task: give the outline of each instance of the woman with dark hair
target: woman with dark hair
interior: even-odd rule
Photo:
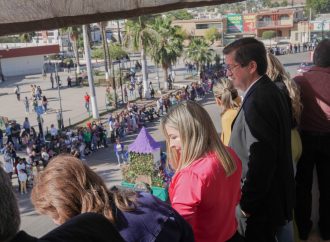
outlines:
[[[56,224],[62,224],[71,218],[82,213],[92,212],[102,214],[113,223],[125,241],[169,241],[173,242],[180,241],[184,242],[194,241],[192,231],[190,227],[178,213],[167,204],[154,197],[150,193],[127,191],[123,191],[116,189],[108,190],[102,179],[86,165],[81,161],[75,157],[64,155],[60,155],[51,160],[47,167],[38,177],[32,192],[32,201],[37,211],[50,216]]]

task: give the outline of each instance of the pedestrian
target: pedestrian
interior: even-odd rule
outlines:
[[[171,109],[167,115],[161,120],[161,128],[166,138],[167,152],[170,161],[169,165],[176,171],[172,179],[169,188],[169,194],[171,205],[192,227],[196,241],[204,242],[215,241],[223,242],[228,241],[243,241],[237,231],[237,223],[235,215],[235,209],[241,195],[240,183],[242,168],[241,162],[233,150],[224,146],[219,137],[211,119],[205,109],[195,102],[188,101],[179,104]]]
[[[27,97],[25,97],[23,102],[24,104],[26,116],[27,115],[29,114],[29,101]]]
[[[51,87],[53,90],[54,86],[54,79],[53,74],[52,72],[50,76]]]
[[[221,136],[221,141],[227,146],[228,146],[231,134],[231,130],[232,124],[237,114],[241,103],[241,99],[239,95],[237,90],[229,79],[224,78],[214,85],[214,95],[216,103],[221,109],[221,125],[222,129]]]
[[[36,112],[37,112],[38,105],[38,101],[35,97],[35,99],[33,99],[33,104],[32,102],[33,107],[33,111]]]
[[[27,179],[27,175],[24,169],[20,169],[19,171],[18,178],[20,185],[20,193],[22,194],[26,194],[27,192],[27,185],[26,187]]]
[[[63,119],[61,110],[57,110],[56,116],[58,129],[61,130],[64,128],[63,125]]]
[[[37,181],[32,191],[32,202],[38,212],[49,216],[59,224],[63,224],[73,217],[80,214],[92,212],[100,214],[106,217],[116,228],[125,241],[167,241],[170,237],[172,242],[179,242],[181,241],[190,242],[194,241],[192,232],[190,227],[178,213],[166,203],[156,198],[149,193],[119,190],[116,186],[109,190],[102,179],[84,163],[77,158],[67,155],[62,155],[51,160],[43,172],[39,174]],[[110,241],[123,242],[120,240],[115,240],[116,237],[109,235],[108,239],[98,240],[92,240],[97,242]],[[92,227],[98,227],[99,223],[88,225]],[[73,240],[74,242],[79,241],[86,241],[83,236],[81,240]],[[109,232],[109,229],[107,229],[99,234]],[[61,241],[73,241],[63,239]],[[76,228],[79,231],[80,226]]]
[[[128,95],[126,85],[124,88],[124,102],[127,103],[128,101]]]
[[[85,107],[87,112],[90,113],[90,97],[88,93],[86,92],[85,96],[84,97],[85,103]]]
[[[30,131],[31,126],[29,122],[28,117],[25,117],[25,119],[22,126],[25,131],[26,131],[29,135]]]
[[[119,166],[123,163],[127,162],[125,161],[124,152],[125,152],[124,149],[124,145],[121,143],[119,137],[118,139],[117,137],[116,142],[114,145],[114,151],[117,157],[118,165]]]
[[[142,84],[139,84],[138,91],[140,99],[141,100],[142,100],[143,86]]]
[[[43,95],[42,100],[42,105],[45,113],[47,113],[48,109],[47,107],[48,105],[48,101],[45,95],[44,97]]]
[[[299,239],[307,241],[313,226],[311,219],[312,209],[312,200],[318,198],[319,207],[318,214],[318,225],[321,237],[325,241],[330,241],[330,211],[329,207],[330,201],[330,182],[329,178],[330,170],[330,103],[330,54],[330,39],[325,39],[320,42],[315,49],[312,62],[316,65],[300,76],[296,76],[294,79],[301,91],[301,97],[303,108],[299,128],[302,141],[302,156],[297,164],[296,183],[296,196],[295,219],[299,233]],[[314,176],[314,167],[316,167],[316,171],[319,191],[319,195],[312,192]]]
[[[241,232],[245,237],[245,242],[275,242],[276,231],[292,219],[294,202],[294,180],[291,149],[291,114],[286,98],[266,74],[267,66],[266,50],[263,43],[253,38],[243,38],[233,42],[225,47],[223,51],[227,68],[227,74],[235,87],[243,92],[243,103],[233,124],[229,145],[238,155],[243,162],[242,185],[242,196],[237,211]]]
[[[20,89],[18,85],[16,85],[16,87],[14,91],[15,95],[16,93],[17,101],[20,101]]]
[[[67,85],[68,87],[72,87],[72,80],[70,76],[68,76],[67,79]],[[69,68],[68,69],[69,71]]]

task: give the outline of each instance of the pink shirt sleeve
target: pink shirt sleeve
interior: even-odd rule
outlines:
[[[173,208],[188,222],[194,227],[195,221],[195,217],[196,211],[200,203],[202,195],[203,184],[200,178],[195,174],[188,171],[187,172],[183,172],[176,177],[175,185],[172,192],[173,196],[171,200]]]

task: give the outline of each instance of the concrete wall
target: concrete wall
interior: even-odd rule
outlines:
[[[44,56],[42,55],[38,55],[36,56],[19,57],[11,58],[1,59],[1,62],[2,70],[5,76],[11,76],[26,75],[33,74],[42,73],[42,69],[44,61]]]

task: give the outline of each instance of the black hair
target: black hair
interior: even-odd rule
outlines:
[[[323,67],[330,67],[330,39],[324,39],[319,43],[315,49],[313,57],[313,61],[316,66]]]
[[[264,44],[254,38],[242,38],[235,41],[226,46],[223,51],[224,55],[227,55],[233,52],[235,52],[235,61],[241,65],[243,67],[248,65],[251,61],[255,61],[257,65],[257,71],[260,76],[265,74],[267,70],[267,63],[266,50]]]

